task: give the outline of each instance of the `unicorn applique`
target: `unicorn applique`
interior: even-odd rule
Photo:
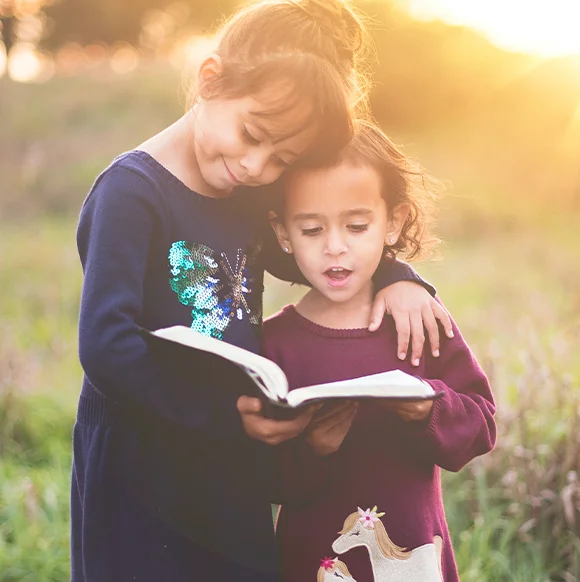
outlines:
[[[317,582],[337,582],[341,581],[348,582],[357,582],[351,575],[346,565],[341,561],[336,558],[325,558],[321,561],[321,565],[318,571],[317,578]]]
[[[369,552],[373,574],[375,582],[443,582],[441,563],[442,541],[441,536],[434,536],[433,543],[426,544],[409,551],[394,544],[388,535],[380,518],[385,513],[377,513],[377,507],[365,511],[360,508],[346,518],[340,537],[336,539],[332,546],[333,551],[341,555],[354,547],[365,546]]]

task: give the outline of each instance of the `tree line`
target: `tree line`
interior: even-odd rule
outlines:
[[[45,50],[54,50],[69,42],[74,42],[83,46],[95,43],[111,44],[125,42],[139,47],[144,22],[148,13],[153,11],[162,12],[172,7],[180,9],[181,13],[188,16],[179,26],[187,25],[200,32],[211,30],[222,17],[231,13],[238,4],[237,0],[135,0],[0,0],[0,19],[3,41],[8,53],[20,38],[19,29],[24,28],[29,18],[40,18],[44,28],[38,45]]]

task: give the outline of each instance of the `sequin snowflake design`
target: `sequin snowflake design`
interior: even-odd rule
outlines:
[[[258,244],[250,244],[246,254],[241,248],[237,251],[235,262],[231,262],[225,253],[218,254],[212,249],[204,245],[179,241],[172,244],[169,252],[170,284],[182,304],[193,307],[191,329],[222,340],[224,332],[234,318],[242,320],[245,313],[251,324],[260,326],[262,317],[260,290],[253,290],[254,278],[249,274],[259,252]]]

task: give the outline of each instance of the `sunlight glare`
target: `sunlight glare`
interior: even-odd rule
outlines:
[[[41,60],[35,49],[34,45],[27,43],[18,43],[13,48],[8,59],[7,66],[9,77],[15,81],[25,83],[35,81],[41,73],[42,65]]]
[[[407,4],[412,14],[421,19],[440,18],[453,24],[469,26],[484,33],[492,43],[508,50],[523,52],[549,57],[580,54],[580,2],[576,0],[553,0],[548,1],[510,0],[487,0],[483,1],[449,0],[408,0]]]
[[[176,69],[181,70],[185,68],[192,69],[196,66],[215,49],[215,38],[206,36],[194,36],[192,37],[186,37],[175,43],[169,57],[171,63]]]
[[[115,73],[122,74],[127,74],[134,70],[139,65],[139,51],[127,43],[121,43],[114,48],[113,53],[110,59],[110,67]]]

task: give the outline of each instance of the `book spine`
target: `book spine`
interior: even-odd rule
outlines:
[[[295,408],[283,403],[276,403],[264,396],[261,397],[263,405],[262,412],[265,417],[275,420],[291,420],[299,415],[302,411],[301,407]]]

